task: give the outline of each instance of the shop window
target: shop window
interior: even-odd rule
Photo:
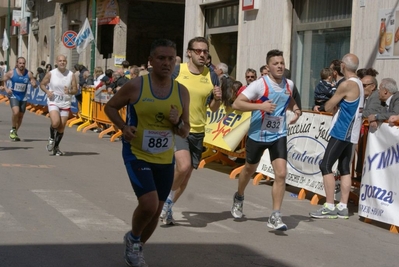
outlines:
[[[292,77],[300,92],[303,109],[311,109],[314,104],[314,89],[320,78],[320,72],[322,68],[329,67],[332,60],[337,59],[341,59],[345,54],[349,53],[350,47],[350,32],[352,8],[352,0],[321,1],[315,0],[293,0],[293,5],[294,9],[293,16],[293,35],[292,60],[291,64],[292,68]]]
[[[222,62],[228,65],[228,72],[230,76],[235,77],[236,75],[237,53],[238,25],[239,5],[239,1],[230,1],[224,3],[221,5],[213,5],[205,7],[205,17],[206,23],[205,36],[208,40],[210,44],[209,50],[212,57],[212,63],[215,64]]]
[[[207,27],[210,28],[224,27],[229,26],[238,25],[238,14],[239,8],[238,4],[234,4],[232,5],[230,4],[229,6],[215,7],[210,8],[206,10],[206,19]]]

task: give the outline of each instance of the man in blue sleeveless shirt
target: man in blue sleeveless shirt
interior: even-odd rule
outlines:
[[[341,65],[341,71],[344,75],[345,79],[338,87],[336,92],[330,100],[325,103],[325,111],[330,112],[336,110],[330,128],[330,138],[320,165],[320,169],[323,176],[323,180],[326,197],[326,201],[322,207],[316,211],[310,212],[310,216],[314,218],[319,218],[334,219],[339,218],[348,219],[349,215],[347,207],[348,200],[351,187],[351,170],[350,166],[353,158],[355,145],[358,143],[362,121],[362,114],[364,102],[364,89],[362,83],[356,75],[356,71],[359,64],[359,60],[357,56],[353,54],[347,54],[342,58]],[[337,160],[338,162],[338,170],[340,175],[341,185],[341,195],[340,202],[336,205],[334,205],[335,180],[332,167]]]
[[[5,90],[7,94],[12,111],[12,128],[10,131],[10,139],[13,141],[20,141],[17,131],[21,125],[26,108],[27,99],[26,94],[29,82],[33,87],[36,87],[36,81],[31,73],[25,67],[26,61],[24,57],[19,57],[17,60],[16,68],[7,72],[4,77],[4,84]]]

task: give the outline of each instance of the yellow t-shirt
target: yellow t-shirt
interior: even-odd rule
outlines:
[[[214,85],[213,85],[209,69],[206,66],[201,74],[193,74],[189,71],[187,63],[181,63],[180,66],[180,70],[178,75],[176,78],[177,81],[182,84],[188,89],[190,97],[190,109],[189,107],[190,119],[191,133],[204,133],[205,131],[207,107],[208,102],[208,98],[211,96]]]

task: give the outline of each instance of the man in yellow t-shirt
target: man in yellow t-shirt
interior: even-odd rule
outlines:
[[[175,156],[176,162],[173,186],[168,198],[165,202],[160,218],[164,224],[173,225],[174,221],[172,214],[172,207],[185,190],[193,170],[198,168],[203,150],[203,140],[205,135],[206,115],[208,106],[212,111],[216,111],[220,106],[222,95],[219,85],[219,80],[216,73],[205,65],[207,59],[209,55],[209,43],[204,37],[195,37],[189,41],[186,53],[189,61],[176,66],[175,70],[172,76],[180,83],[184,85],[189,91],[191,101],[190,106],[190,135],[186,138],[182,138],[176,137],[176,143]]]

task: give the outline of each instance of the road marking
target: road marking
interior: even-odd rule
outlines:
[[[329,235],[335,234],[334,233],[323,228],[319,227],[317,227],[308,222],[304,221],[299,221],[298,219],[298,223],[297,225],[293,230],[297,232],[301,232],[308,233],[313,232]]]
[[[77,225],[80,229],[85,230],[115,231],[125,231],[131,227],[124,222],[124,221],[109,214],[104,210],[96,206],[92,203],[85,199],[80,195],[70,190],[32,190],[37,196],[46,202],[67,218]]]
[[[53,168],[56,166],[54,165],[40,165],[24,164],[16,164],[2,163],[1,166],[4,167],[15,167],[32,168],[47,168],[45,169]]]
[[[229,199],[224,198],[216,197],[212,195],[201,194],[200,196],[206,199],[211,200],[216,203],[221,204],[230,208],[233,203],[233,199],[232,197]],[[245,205],[246,206],[250,206],[256,209],[261,210],[270,210],[266,207],[246,200],[244,201]]]
[[[0,231],[7,231],[5,232],[13,231],[26,231],[26,228],[25,228],[9,213],[4,211],[4,209],[0,204]]]

